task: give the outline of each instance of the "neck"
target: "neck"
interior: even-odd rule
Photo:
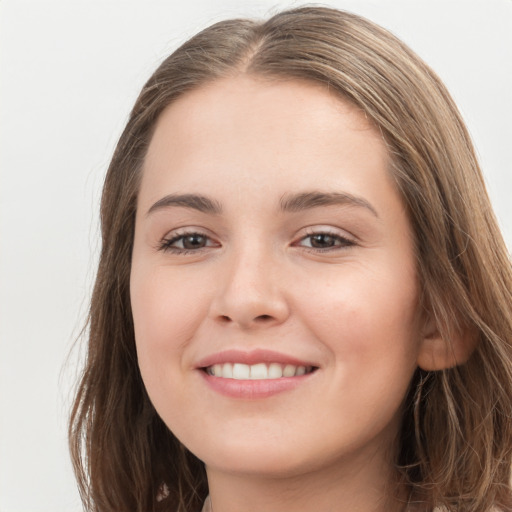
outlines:
[[[392,474],[389,462],[385,464],[376,460],[370,462],[366,459],[364,465],[355,460],[343,465],[300,473],[289,476],[274,475],[268,476],[229,473],[216,468],[207,467],[212,512],[282,512],[283,510],[307,512],[316,512],[320,510],[336,512],[400,512],[404,510],[404,500],[396,498],[396,475]]]

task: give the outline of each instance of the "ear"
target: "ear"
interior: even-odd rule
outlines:
[[[425,328],[420,341],[417,363],[420,368],[427,371],[434,371],[451,368],[466,363],[469,358],[477,346],[478,337],[469,328],[461,332],[451,332],[445,336],[442,335],[434,319],[431,317],[426,323]]]

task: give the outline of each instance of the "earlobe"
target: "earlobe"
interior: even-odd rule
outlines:
[[[476,347],[477,343],[477,337],[470,329],[466,329],[461,332],[453,332],[443,335],[433,319],[428,321],[420,342],[420,346],[418,356],[417,363],[420,368],[427,371],[436,371],[451,368],[466,363]]]

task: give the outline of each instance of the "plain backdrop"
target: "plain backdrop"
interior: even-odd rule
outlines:
[[[80,354],[78,349],[68,358],[73,343],[84,324],[99,246],[98,205],[103,177],[117,139],[140,88],[161,60],[193,33],[215,21],[236,16],[260,17],[302,2],[223,0],[151,1],[3,0],[0,4],[0,173],[0,512],[60,512],[81,510],[67,451],[66,424]],[[512,0],[373,0],[323,2],[367,16],[399,35],[435,69],[448,86],[466,119],[481,161],[489,191],[508,244],[512,249]]]

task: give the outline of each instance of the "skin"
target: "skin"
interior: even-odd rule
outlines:
[[[388,171],[389,160],[384,141],[361,112],[318,85],[297,81],[270,81],[243,75],[216,81],[181,97],[161,114],[145,160],[138,204],[131,276],[131,295],[139,365],[148,393],[160,416],[177,437],[206,464],[214,512],[307,510],[394,511],[401,507],[388,499],[402,403],[419,358],[425,357],[427,342],[417,310],[418,292],[413,236],[404,206]],[[200,359],[227,349],[247,350],[270,349],[314,364],[317,370],[293,389],[261,399],[227,397],[211,389],[197,365]],[[350,195],[358,200],[282,212],[283,198],[310,191]],[[209,197],[223,212],[213,213],[160,201],[169,194],[198,194]],[[184,253],[182,234],[201,233],[200,243]],[[312,248],[312,233],[329,233],[319,248]]]

